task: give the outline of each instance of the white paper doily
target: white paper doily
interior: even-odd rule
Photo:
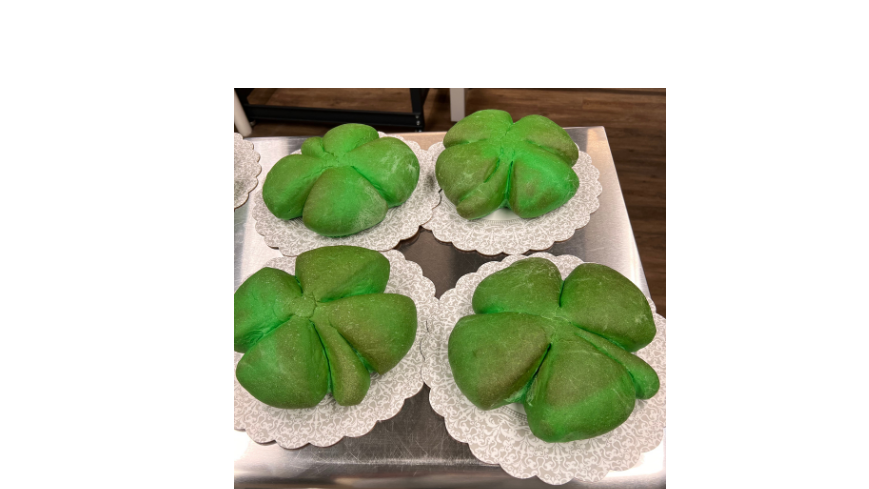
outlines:
[[[339,238],[334,238],[322,236],[304,226],[301,217],[286,221],[278,218],[269,211],[262,198],[262,192],[257,192],[254,198],[255,207],[253,215],[256,220],[255,230],[263,236],[268,246],[280,249],[281,253],[287,256],[295,256],[309,250],[325,246],[348,245],[363,247],[379,251],[391,250],[402,240],[414,236],[421,225],[431,219],[433,210],[440,200],[440,193],[434,171],[434,164],[429,151],[422,150],[418,143],[406,140],[398,136],[388,136],[399,139],[407,144],[418,158],[420,167],[419,180],[413,193],[402,205],[389,209],[383,221],[373,227],[353,235]],[[379,132],[380,137],[387,137],[385,133]],[[291,154],[300,154],[300,149]]]
[[[301,447],[309,443],[319,447],[331,446],[345,436],[359,437],[372,430],[376,422],[392,418],[400,411],[405,399],[417,394],[422,387],[421,371],[423,360],[421,353],[421,343],[427,335],[427,324],[431,319],[437,306],[434,284],[422,275],[422,270],[418,264],[406,260],[400,252],[394,250],[383,253],[390,263],[390,275],[385,292],[402,294],[412,298],[417,308],[418,322],[416,338],[412,347],[398,365],[384,375],[372,373],[370,389],[361,403],[355,406],[339,406],[330,393],[316,407],[303,409],[280,409],[263,404],[248,393],[235,378],[233,369],[234,387],[234,426],[236,430],[245,430],[253,441],[264,443],[274,440],[281,446],[289,449]],[[293,275],[295,267],[295,257],[280,257],[270,261],[264,266],[281,269]],[[235,366],[243,355],[236,352],[234,360]]]
[[[476,287],[487,276],[527,257],[512,255],[499,262],[487,262],[476,272],[462,276],[454,288],[444,293],[440,300],[436,315],[429,324],[429,332],[423,342],[424,365],[422,378],[431,387],[430,402],[434,410],[444,417],[448,433],[459,442],[468,443],[473,454],[483,462],[500,465],[510,475],[519,478],[538,477],[548,484],[563,484],[575,478],[588,482],[595,482],[604,478],[608,472],[626,470],[636,465],[641,455],[656,448],[662,442],[665,426],[666,372],[665,319],[656,313],[654,304],[649,299],[658,332],[651,344],[635,353],[654,368],[660,379],[660,391],[650,400],[638,400],[635,409],[626,422],[613,431],[595,438],[565,443],[547,443],[535,437],[529,429],[523,406],[517,403],[486,412],[476,407],[461,393],[455,383],[448,360],[448,338],[457,321],[464,316],[473,314],[472,299]],[[554,256],[548,253],[536,253],[530,256],[547,258],[557,266],[563,279],[583,261],[571,255]]]
[[[467,220],[458,214],[454,205],[446,197],[442,197],[430,220],[422,226],[430,230],[439,241],[453,243],[459,250],[470,251],[475,250],[485,255],[510,254],[520,254],[530,250],[546,250],[556,242],[566,240],[589,222],[591,214],[599,208],[598,197],[603,190],[599,180],[599,170],[593,166],[591,156],[579,149],[579,157],[573,168],[579,179],[580,185],[575,196],[558,209],[533,219],[522,219],[507,209],[500,209],[491,215],[477,220]],[[436,163],[438,157],[445,147],[440,141],[429,148],[431,160]]]
[[[241,134],[234,132],[234,197],[235,209],[244,204],[247,199],[249,194],[257,185],[257,177],[263,169],[259,163],[260,155],[255,152],[253,143],[244,140]]]

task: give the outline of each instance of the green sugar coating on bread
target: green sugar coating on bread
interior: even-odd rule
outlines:
[[[282,408],[302,408],[316,406],[330,391],[339,405],[356,405],[362,401],[370,386],[370,372],[386,373],[397,365],[410,349],[416,336],[417,314],[414,302],[407,296],[384,293],[389,276],[390,264],[381,253],[348,245],[320,248],[303,253],[297,258],[295,276],[278,269],[263,268],[247,279],[235,292],[235,350],[244,354],[236,370],[237,381],[255,398],[271,406]]]
[[[543,258],[534,257],[521,260],[485,278],[475,290],[472,303],[475,314],[461,318],[449,336],[448,357],[457,386],[471,402],[481,409],[492,409],[514,402],[523,402],[532,434],[547,442],[562,442],[591,438],[613,430],[629,418],[637,399],[650,399],[659,389],[659,377],[646,362],[631,353],[649,344],[657,333],[651,308],[640,290],[626,278],[606,266],[591,263],[581,264],[563,281],[556,265]]]
[[[459,214],[466,219],[479,219],[502,207],[507,207],[523,218],[537,217],[560,207],[574,196],[579,186],[579,180],[572,167],[578,158],[578,149],[566,131],[549,119],[538,115],[529,115],[514,123],[509,113],[498,110],[481,110],[462,119],[447,132],[444,139],[445,150],[439,156],[436,165],[436,177],[446,196],[456,207]]]
[[[322,137],[312,137],[303,142],[300,155],[289,155],[278,161],[267,175],[263,188],[263,199],[268,209],[280,219],[293,219],[301,216],[306,227],[324,236],[338,237],[354,234],[374,226],[383,220],[388,209],[402,204],[410,197],[418,182],[420,169],[417,157],[406,144],[395,138],[379,138],[377,131],[368,126],[357,124],[346,124],[331,129]]]

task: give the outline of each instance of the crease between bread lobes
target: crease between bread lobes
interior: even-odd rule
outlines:
[[[443,143],[446,149],[439,155],[436,165],[436,177],[448,200],[455,205],[460,216],[471,220],[481,218],[502,207],[507,207],[522,218],[534,218],[559,208],[575,195],[579,187],[579,180],[572,168],[579,156],[578,148],[566,131],[548,118],[537,115],[529,115],[514,123],[509,113],[498,110],[482,110],[469,115],[454,125],[446,134]]]
[[[648,345],[655,337],[656,329],[651,309],[644,295],[630,280],[606,266],[590,263],[580,264],[563,282],[557,267],[545,258],[534,257],[521,260],[485,278],[475,290],[472,301],[475,314],[460,318],[448,340],[448,358],[457,387],[477,407],[487,410],[515,402],[523,402],[532,434],[547,442],[564,442],[595,437],[613,430],[629,418],[637,399],[649,399],[659,390],[659,379],[652,367],[632,353]]]
[[[245,354],[238,363],[236,376],[240,384],[255,398],[268,405],[280,408],[303,408],[316,406],[329,392],[343,406],[359,404],[368,392],[371,372],[384,374],[397,365],[410,349],[416,336],[417,312],[413,300],[403,295],[384,293],[390,272],[389,261],[379,252],[353,246],[332,246],[308,251],[298,256],[294,275],[272,268],[263,268],[247,279],[235,293],[234,350]]]
[[[278,161],[267,175],[263,187],[263,199],[269,211],[277,217],[286,220],[302,217],[305,226],[321,235],[335,237],[351,235],[372,227],[383,220],[388,209],[402,204],[410,197],[418,182],[420,169],[418,159],[411,149],[401,140],[390,137],[380,138],[376,130],[368,126],[359,124],[345,124],[331,129],[322,137],[311,137],[303,143],[300,154],[287,156]]]

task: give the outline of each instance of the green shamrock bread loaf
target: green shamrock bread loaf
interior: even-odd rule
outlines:
[[[524,219],[536,217],[560,207],[574,196],[579,186],[579,180],[572,167],[578,158],[578,149],[566,131],[549,119],[538,115],[529,115],[514,123],[509,113],[498,110],[482,110],[466,117],[453,126],[446,134],[443,143],[446,149],[439,156],[436,165],[436,177],[448,200],[456,206],[458,214],[467,219],[479,219],[502,207],[507,207]]]
[[[651,309],[642,292],[624,276],[603,265],[588,263],[579,265],[563,282],[556,266],[544,258],[533,257],[522,260],[485,278],[476,289],[472,301],[475,314],[461,318],[450,335],[448,346],[449,362],[458,388],[477,407],[487,410],[516,402],[523,402],[532,434],[547,442],[563,442],[591,438],[611,431],[627,420],[634,408],[635,400],[651,398],[659,388],[658,375],[646,362],[631,353],[649,344],[657,333]]]
[[[312,137],[303,142],[300,155],[289,155],[278,161],[267,175],[263,187],[263,199],[268,209],[278,218],[288,220],[301,216],[306,227],[324,236],[337,237],[351,235],[372,227],[383,220],[388,209],[402,204],[410,197],[418,182],[420,169],[418,159],[411,149],[399,139],[387,137],[380,138],[376,130],[368,126],[357,124],[346,124],[331,129],[322,137]]]
[[[390,272],[389,261],[380,253],[359,247],[335,246],[312,250],[297,256],[294,276],[278,269],[263,268],[247,279],[235,293],[234,349],[245,354],[237,364],[236,376],[240,384],[257,399],[268,405],[280,408],[302,408],[315,406],[330,392],[341,406],[356,405],[362,401],[370,386],[370,372],[385,373],[397,365],[411,347],[416,336],[417,316],[415,304],[408,296],[384,293]]]

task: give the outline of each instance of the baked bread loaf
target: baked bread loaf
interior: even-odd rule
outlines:
[[[649,399],[659,388],[659,377],[646,362],[631,353],[649,344],[657,333],[650,306],[642,292],[628,279],[606,266],[589,263],[579,265],[563,282],[556,266],[544,258],[532,257],[520,261],[485,278],[475,290],[472,303],[475,314],[461,318],[449,337],[448,357],[456,383],[463,394],[477,407],[487,410],[516,402],[523,402],[532,434],[547,442],[564,442],[594,437],[613,430],[629,418],[637,399]]]
[[[418,159],[411,149],[399,139],[388,137],[380,138],[376,130],[368,126],[357,124],[345,124],[331,129],[322,137],[311,137],[303,143],[300,155],[289,155],[278,161],[267,175],[263,187],[263,199],[268,209],[278,218],[288,220],[301,216],[306,227],[324,236],[337,237],[351,235],[372,227],[384,220],[388,208],[400,205],[408,199],[417,185],[420,169]]]
[[[296,260],[295,277],[279,269],[263,268],[247,279],[235,293],[234,350],[245,354],[237,365],[236,378],[248,392],[263,403],[280,408],[302,408],[316,406],[330,391],[338,404],[345,406],[360,403],[370,387],[370,372],[385,373],[399,363],[412,346],[416,335],[417,313],[413,300],[403,295],[384,293],[390,272],[389,261],[380,253],[359,247],[335,246],[320,248],[303,253]]]
[[[509,113],[498,110],[482,110],[466,117],[453,126],[446,134],[443,143],[446,148],[439,156],[436,165],[436,177],[448,200],[453,203],[462,217],[473,220],[483,217],[502,207],[509,208],[522,218],[534,218],[558,208],[574,196],[579,186],[579,180],[572,168],[578,158],[578,149],[566,131],[549,119],[538,115],[529,115],[514,123]]]

